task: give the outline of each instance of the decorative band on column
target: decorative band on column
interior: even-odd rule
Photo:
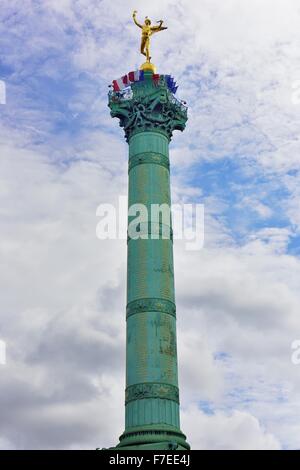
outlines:
[[[148,383],[141,383],[132,385],[127,387],[125,391],[125,402],[126,404],[131,401],[146,398],[158,398],[172,400],[179,403],[179,391],[178,387],[170,384],[162,383],[146,382]]]
[[[134,167],[140,164],[150,163],[164,166],[165,168],[169,170],[170,166],[168,157],[162,154],[158,153],[149,152],[145,152],[143,153],[137,154],[129,158],[129,167],[128,171],[129,171]]]
[[[166,313],[176,317],[176,305],[171,301],[159,298],[140,298],[142,299],[135,300],[127,304],[126,311],[126,316],[127,318],[132,315],[137,313],[154,311],[157,312]]]
[[[128,233],[127,238],[127,243],[131,240],[143,239],[164,240],[171,240],[173,243],[173,230],[171,226],[160,222],[160,223],[148,221],[150,222],[146,222],[138,223],[135,227],[136,237],[130,237]]]

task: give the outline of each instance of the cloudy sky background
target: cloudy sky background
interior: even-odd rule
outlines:
[[[107,87],[111,80],[139,67],[143,58],[138,53],[139,32],[130,19],[132,10],[136,8],[140,19],[148,15],[155,21],[163,18],[170,29],[154,37],[152,55],[160,73],[172,73],[179,83],[178,96],[189,103],[189,120],[185,133],[175,133],[171,146],[173,202],[205,203],[205,247],[199,251],[187,251],[182,240],[174,243],[178,328],[178,341],[182,428],[193,448],[214,449],[300,449],[300,365],[291,364],[291,342],[300,338],[300,139],[300,106],[296,91],[300,78],[300,6],[298,0],[211,0],[191,1],[169,0],[136,1],[52,0],[2,0],[0,15],[0,79],[6,82],[7,104],[0,106],[0,283],[1,295],[0,338],[7,343],[7,365],[0,365],[0,447],[4,449],[86,448],[107,447],[116,444],[124,426],[126,241],[96,239],[96,209],[100,203],[117,203],[119,195],[127,194],[127,146],[117,120],[111,120],[107,106]]]

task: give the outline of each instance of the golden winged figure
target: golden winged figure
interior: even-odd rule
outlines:
[[[156,22],[160,24],[157,26],[151,26],[151,21],[147,16],[145,19],[144,24],[141,24],[137,21],[136,16],[137,12],[136,9],[133,13],[133,18],[134,22],[138,27],[142,29],[142,33],[140,50],[141,54],[145,55],[146,56],[146,60],[149,64],[151,60],[150,53],[150,38],[153,34],[163,30],[167,30],[167,27],[163,26],[163,20],[161,20]]]

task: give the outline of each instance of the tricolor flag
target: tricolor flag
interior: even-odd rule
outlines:
[[[116,80],[113,80],[113,90],[116,91],[120,91],[131,84],[132,83],[143,80],[144,78],[144,71],[140,70],[130,72],[122,77]]]
[[[144,78],[144,71],[140,70],[136,70],[138,71],[129,72],[128,75],[128,81],[131,83],[145,79]]]
[[[158,74],[153,74],[152,77],[153,80],[155,85],[159,85],[158,84],[160,78],[160,75]]]
[[[120,91],[125,88],[125,87],[129,85],[128,80],[128,79],[127,75],[124,76],[116,80],[113,80],[113,90],[116,91]]]
[[[174,94],[176,93],[178,86],[176,86],[176,84],[172,76],[168,75],[165,75],[165,79],[168,87],[170,91]]]

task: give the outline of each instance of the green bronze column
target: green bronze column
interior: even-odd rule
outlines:
[[[138,236],[133,236],[129,230],[128,241],[127,290],[126,390],[125,395],[125,431],[120,437],[119,449],[190,449],[180,428],[176,338],[176,311],[174,290],[173,243],[171,219],[153,219],[153,205],[170,208],[169,144],[174,130],[183,130],[187,119],[187,110],[169,90],[165,79],[162,75],[157,84],[153,79],[153,71],[145,71],[144,80],[131,84],[131,95],[109,92],[109,103],[112,117],[120,118],[120,126],[124,128],[126,140],[129,144],[129,193],[128,202],[129,210],[136,204],[142,204],[147,210],[149,220],[138,222]],[[133,213],[128,217],[129,229],[134,222],[135,217]]]

